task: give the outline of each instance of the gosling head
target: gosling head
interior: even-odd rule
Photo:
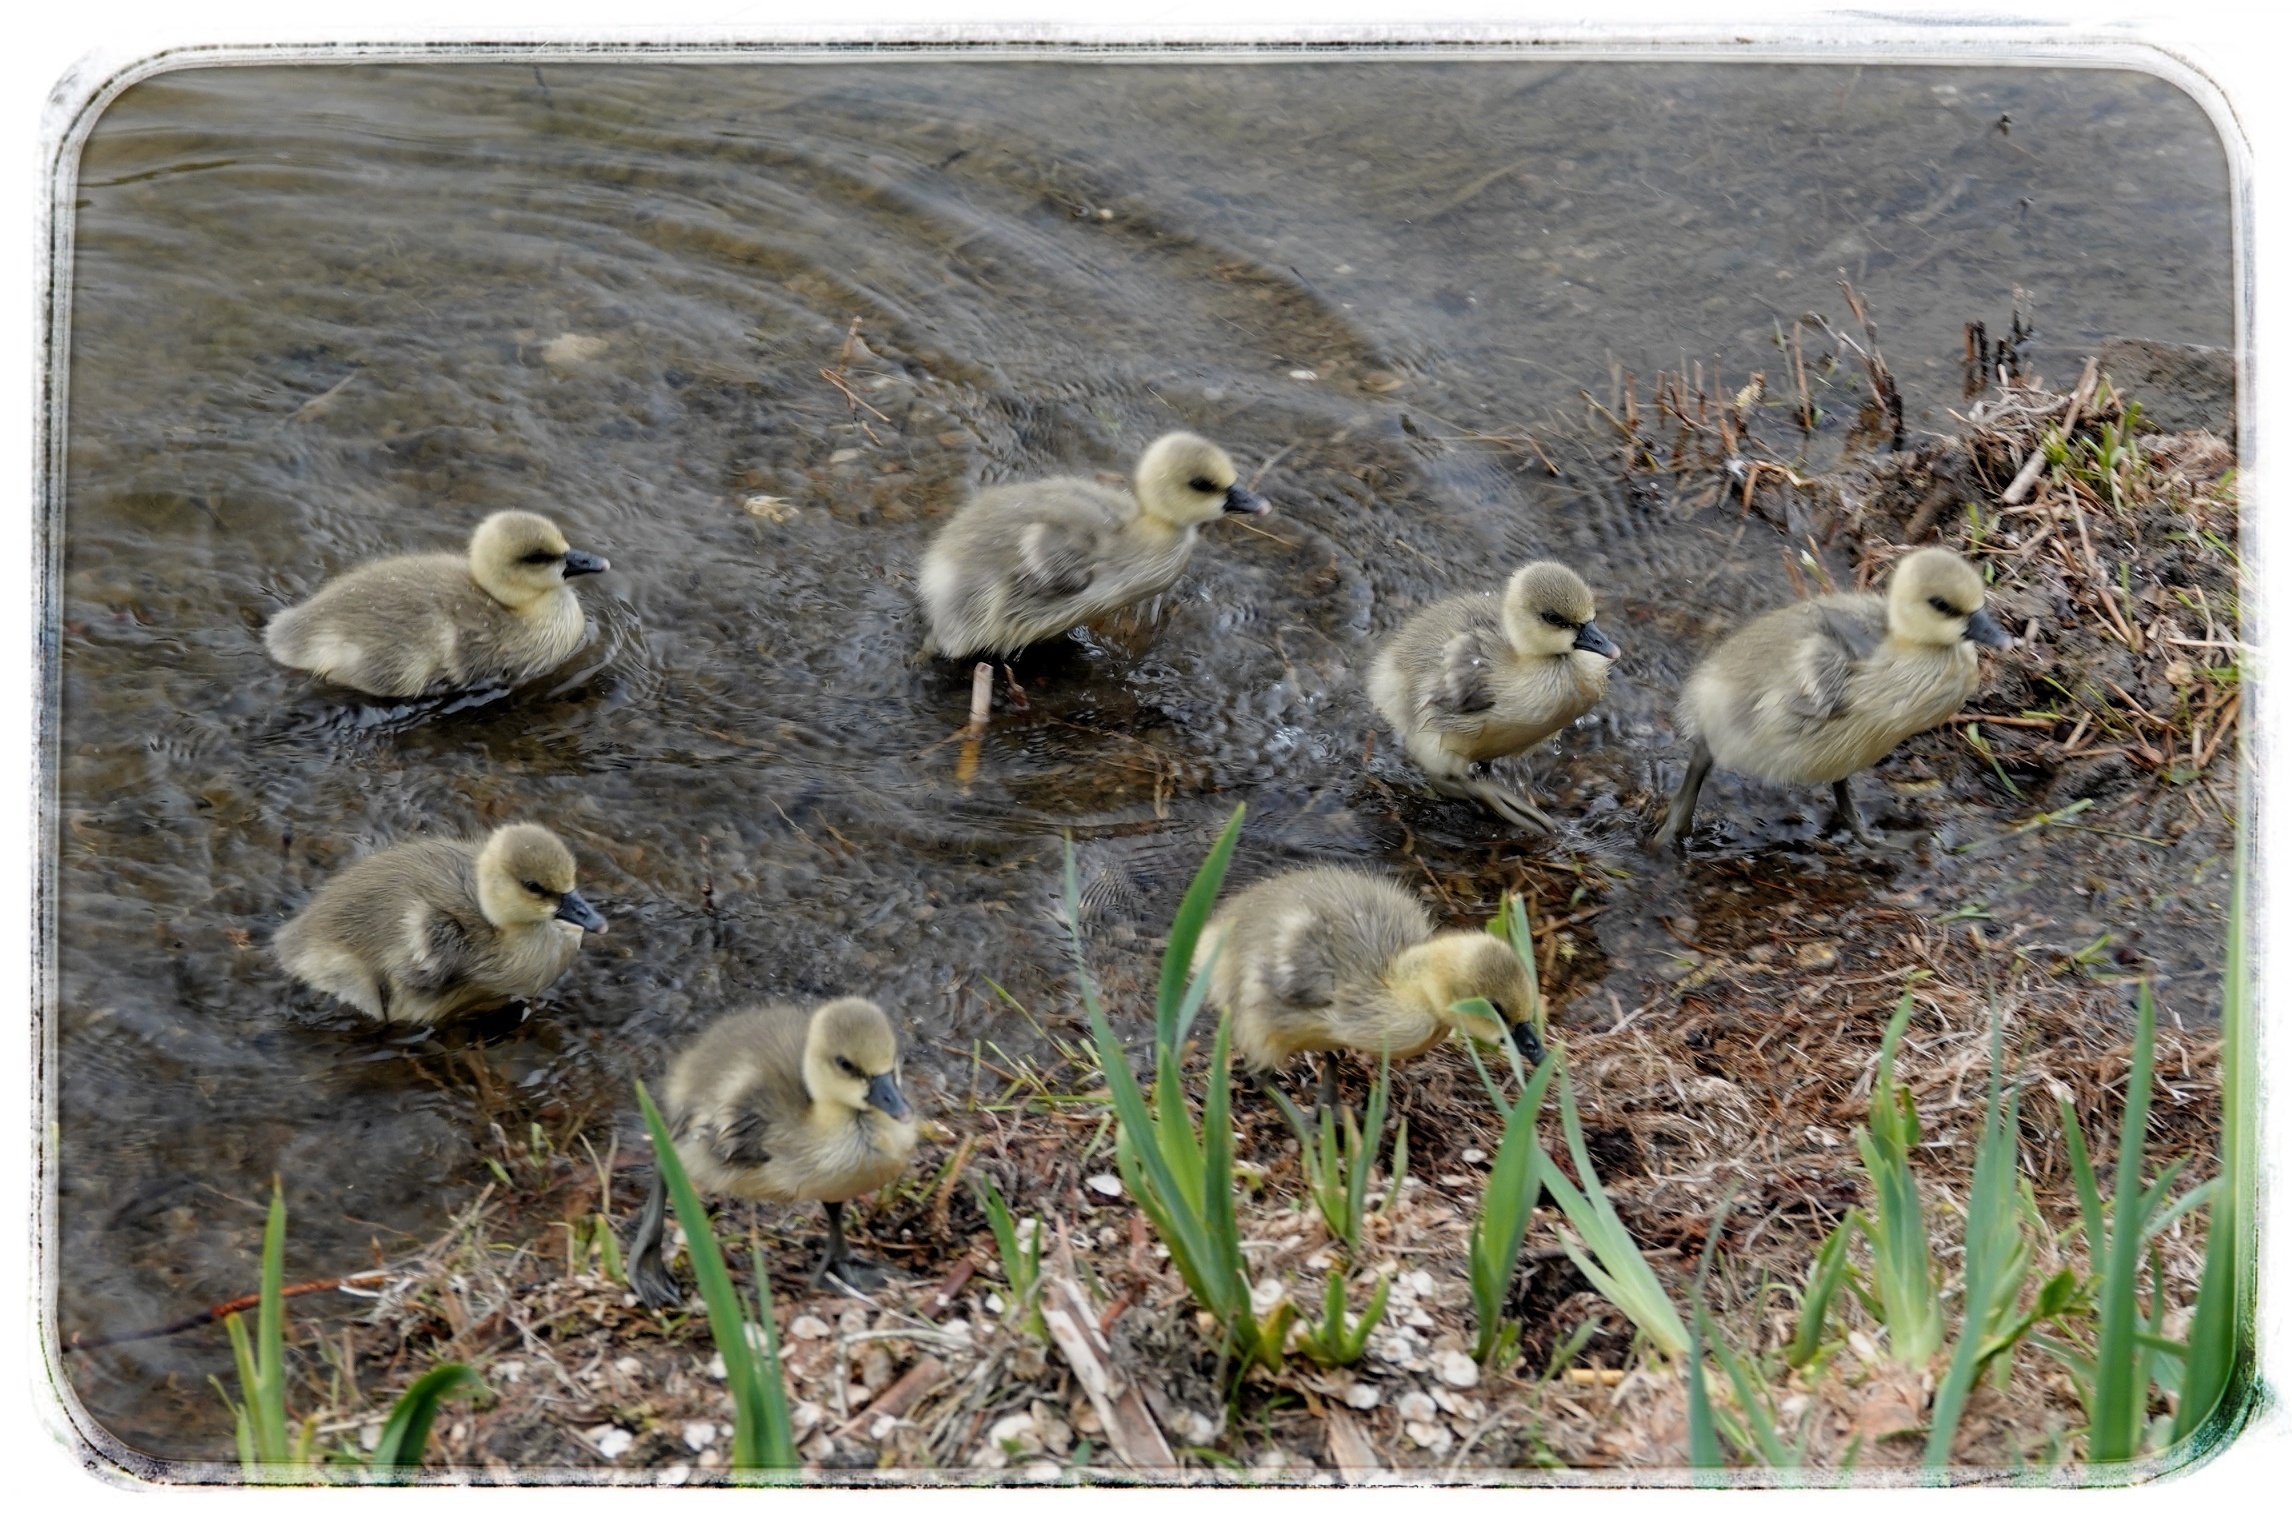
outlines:
[[[555,524],[542,515],[521,511],[502,511],[487,518],[473,533],[469,547],[471,573],[476,582],[501,603],[518,608],[556,592],[568,578],[603,572],[610,566],[604,558],[571,548]]]
[[[864,999],[844,998],[824,1005],[811,1014],[804,1063],[805,1081],[815,1101],[830,1101],[856,1115],[874,1110],[898,1122],[910,1119],[912,1111],[902,1095],[898,1082],[899,1048],[891,1022],[881,1008]]]
[[[1573,570],[1555,561],[1537,561],[1521,567],[1508,582],[1502,604],[1505,633],[1517,652],[1524,656],[1557,656],[1578,650],[1613,660],[1621,651],[1594,623],[1595,603],[1589,587]]]
[[[507,825],[495,831],[479,854],[476,867],[478,900],[487,920],[498,928],[532,927],[560,919],[588,932],[603,933],[608,922],[575,890],[576,868],[572,854],[554,833],[533,823]]]
[[[1951,646],[1965,640],[2000,648],[2012,646],[2013,638],[1984,610],[1985,589],[1980,575],[1970,563],[1946,549],[1931,547],[1913,552],[1898,563],[1888,586],[1888,631],[1897,638],[1922,645]]]
[[[1152,443],[1141,457],[1134,474],[1134,490],[1143,513],[1178,528],[1204,523],[1230,512],[1267,513],[1267,502],[1239,483],[1237,471],[1227,454],[1213,443],[1186,432],[1168,434]]]
[[[1541,1054],[1534,1035],[1539,1001],[1524,968],[1508,944],[1486,933],[1458,931],[1440,934],[1405,953],[1399,985],[1453,1028],[1482,1043],[1501,1046],[1502,1035],[1482,1014],[1458,1011],[1453,1005],[1471,998],[1482,998],[1493,1008],[1525,1054]]]

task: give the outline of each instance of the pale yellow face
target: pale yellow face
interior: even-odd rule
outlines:
[[[1452,1025],[1483,1044],[1501,1045],[1503,1036],[1483,1015],[1455,1012],[1453,1004],[1474,997],[1485,999],[1497,1012],[1506,1028],[1532,1019],[1536,1012],[1536,998],[1524,968],[1510,946],[1489,934],[1475,932],[1457,932],[1436,936],[1427,947],[1430,986],[1439,1006]]]
[[[1213,520],[1225,513],[1239,476],[1228,454],[1209,441],[1188,433],[1175,433],[1158,438],[1141,457],[1134,478],[1135,493],[1144,512],[1171,525],[1186,526]]]
[[[1968,639],[1970,626],[1978,630],[1990,624],[1980,616],[1986,600],[1982,578],[1970,562],[1943,548],[1925,548],[1904,557],[1893,572],[1888,591],[1889,630],[1898,638],[1923,645],[1949,646]]]
[[[519,604],[546,595],[564,586],[569,544],[553,522],[540,515],[522,511],[504,511],[491,516],[474,531],[470,545],[471,571],[478,583],[506,603]]]
[[[576,867],[572,854],[555,834],[537,824],[511,824],[493,833],[478,857],[476,870],[481,908],[497,927],[540,924],[559,916],[565,899],[575,889]]]
[[[805,1076],[815,1098],[825,1098],[857,1114],[875,1111],[903,1121],[911,1113],[899,1086],[900,1054],[896,1033],[886,1013],[865,999],[845,998],[824,1005],[812,1014],[806,1047]]]
[[[1594,623],[1596,612],[1592,592],[1581,577],[1561,563],[1545,561],[1528,564],[1517,571],[1508,582],[1502,603],[1506,635],[1518,652],[1530,656],[1550,656],[1568,652],[1583,644],[1580,636],[1587,627],[1603,642]]]

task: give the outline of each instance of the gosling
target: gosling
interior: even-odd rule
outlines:
[[[891,1022],[879,1006],[859,998],[842,998],[809,1012],[783,1004],[746,1009],[721,1018],[675,1059],[660,1092],[663,1110],[681,1164],[697,1189],[775,1202],[821,1199],[828,1219],[827,1247],[813,1284],[834,1278],[855,1289],[880,1286],[883,1270],[849,1253],[842,1231],[843,1202],[890,1183],[908,1166],[919,1132],[899,1085],[900,1050]],[[667,1189],[658,1168],[632,1242],[629,1287],[654,1308],[682,1301],[662,1258]]]
[[[373,853],[331,878],[309,905],[278,931],[273,946],[284,968],[300,981],[387,1023],[420,1024],[537,995],[568,969],[579,950],[583,931],[602,934],[608,923],[575,889],[575,859],[555,833],[533,823],[502,826],[484,840],[417,838]]]
[[[920,596],[930,628],[925,651],[956,658],[985,653],[1003,656],[1169,588],[1188,564],[1200,525],[1231,512],[1265,513],[1267,502],[1241,484],[1230,458],[1214,444],[1190,433],[1172,433],[1153,442],[1138,461],[1130,494],[1082,478],[1064,477],[992,488],[974,497],[933,537],[920,567]]]
[[[1852,797],[1847,776],[1873,764],[1908,737],[1944,722],[1973,693],[1980,677],[1976,644],[2004,649],[2013,640],[1984,609],[1984,584],[1973,566],[1947,550],[1927,547],[1901,559],[1883,597],[1869,593],[1825,595],[1769,612],[1730,637],[1700,663],[1684,687],[1676,717],[1682,733],[1696,740],[1686,776],[1654,841],[1682,843],[1690,831],[1697,797],[1713,765],[1775,783],[1832,784],[1836,818],[1858,841],[1879,848],[1895,847],[1867,827]]]
[[[1420,900],[1386,877],[1322,865],[1275,875],[1223,900],[1204,929],[1194,957],[1195,968],[1214,958],[1206,996],[1231,1015],[1234,1049],[1250,1070],[1263,1074],[1281,1067],[1300,1051],[1321,1051],[1320,1102],[1332,1107],[1336,1093],[1334,1052],[1346,1050],[1400,1061],[1420,1055],[1454,1030],[1485,1044],[1502,1044],[1502,1035],[1482,1016],[1453,1008],[1461,1000],[1480,996],[1508,1024],[1516,1047],[1534,1062],[1544,1054],[1536,1030],[1541,1008],[1526,971],[1508,944],[1481,931],[1437,931]]]
[[[585,630],[584,610],[567,580],[608,570],[607,559],[571,548],[557,527],[542,515],[507,510],[486,518],[471,536],[466,557],[442,553],[399,556],[368,563],[327,583],[306,602],[275,614],[265,630],[266,648],[278,663],[372,695],[397,699],[529,679],[554,669],[581,645]]]
[[[1555,830],[1551,819],[1523,794],[1505,790],[1484,777],[1490,762],[1522,752],[1556,733],[1603,698],[1610,665],[1621,649],[1596,626],[1594,596],[1581,578],[1561,563],[1538,560],[1516,570],[1502,593],[1445,598],[1410,617],[1379,651],[1368,678],[1369,695],[1436,791],[1476,799],[1516,826]]]

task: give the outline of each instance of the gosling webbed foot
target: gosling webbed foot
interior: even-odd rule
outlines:
[[[658,1249],[654,1248],[628,1265],[628,1281],[630,1289],[644,1306],[654,1310],[681,1307],[685,1299],[681,1286],[667,1270]]]
[[[1650,841],[1653,847],[1671,846],[1684,853],[1699,795],[1714,762],[1707,746],[1698,739],[1681,785],[1672,800],[1664,821]]]
[[[1557,824],[1525,794],[1508,790],[1485,779],[1465,778],[1433,782],[1443,793],[1477,802],[1515,827],[1540,831],[1550,834],[1557,833]]]
[[[663,1255],[666,1227],[666,1185],[656,1168],[655,1178],[627,1248],[628,1285],[646,1307],[656,1309],[683,1305],[684,1293],[668,1270]]]
[[[816,1288],[840,1285],[858,1293],[871,1293],[883,1287],[892,1272],[886,1266],[847,1251],[843,1257],[831,1260],[825,1259],[810,1277],[809,1285]]]
[[[891,1273],[888,1268],[851,1252],[844,1238],[842,1222],[843,1202],[829,1202],[824,1205],[828,1221],[828,1239],[821,1263],[808,1281],[814,1287],[823,1287],[832,1280],[855,1292],[870,1292],[882,1287]]]
[[[1868,825],[1853,798],[1847,780],[1843,778],[1833,783],[1834,811],[1826,832],[1843,827],[1857,843],[1879,852],[1893,854],[1907,852],[1912,846],[1908,843],[1877,832]]]

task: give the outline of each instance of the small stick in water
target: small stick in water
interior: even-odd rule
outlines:
[[[994,664],[982,661],[974,667],[970,714],[956,769],[957,781],[967,787],[976,774],[981,744],[991,712]]]

